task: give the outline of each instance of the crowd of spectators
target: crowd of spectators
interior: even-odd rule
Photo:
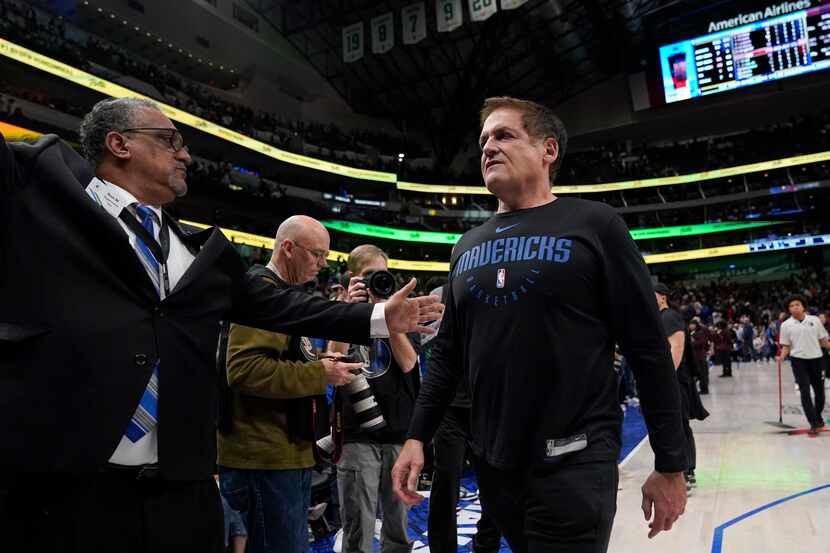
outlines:
[[[810,308],[821,312],[830,311],[830,274],[813,272],[794,273],[785,280],[765,282],[760,281],[745,283],[725,280],[721,281],[713,281],[706,284],[678,284],[672,287],[672,299],[687,320],[697,315],[704,324],[715,324],[722,319],[733,322],[747,316],[754,324],[775,320],[781,312],[786,312],[786,300],[792,295],[803,295],[808,302]]]
[[[720,366],[720,376],[733,377],[732,364],[751,362],[773,362],[780,352],[779,343],[781,325],[789,317],[788,302],[793,297],[805,298],[807,313],[817,315],[821,323],[830,332],[830,273],[805,270],[777,280],[743,282],[725,279],[717,279],[701,284],[689,284],[679,281],[670,286],[670,305],[679,311],[688,325],[695,357],[702,366],[693,375],[700,386],[700,393],[709,393],[710,366]],[[615,367],[621,376],[620,401],[624,411],[627,406],[639,404],[634,378],[629,367],[618,357]],[[830,354],[826,354],[827,359],[825,388],[830,387]]]
[[[622,141],[591,150],[574,153],[566,158],[560,180],[562,184],[583,184],[673,176],[788,157],[830,149],[830,109],[808,115],[793,116],[787,121],[723,136],[710,136],[689,140],[658,143],[634,143],[630,141]]]
[[[75,29],[68,31],[66,23],[15,0],[0,0],[0,27],[10,38],[89,70],[90,62],[123,72],[150,83],[159,90],[164,101],[244,133],[265,137],[278,146],[302,151],[306,143],[327,144],[340,162],[346,151],[371,142],[386,142],[390,150],[404,149],[407,145],[395,142],[395,138],[358,131],[345,132],[332,125],[286,120],[272,113],[256,112],[245,106],[221,99],[207,86],[177,74],[157,64],[146,63],[117,46]],[[811,151],[830,149],[830,111],[742,133],[671,144],[638,144],[623,141],[590,151],[570,153],[565,160],[560,184],[583,183],[671,175],[788,156]],[[253,204],[255,213],[281,213],[301,203],[316,216],[331,216],[331,206],[289,201],[285,187],[272,177],[244,175],[227,162],[198,162],[189,173],[200,182],[192,188],[194,200],[208,193],[227,203],[216,207],[207,221],[253,232],[269,232],[273,214],[259,221],[254,215],[239,216]],[[619,207],[667,203],[758,190],[824,179],[830,174],[830,165],[826,162],[714,181],[583,196]],[[462,233],[481,220],[441,215],[446,212],[488,212],[496,209],[493,197],[401,193],[402,209],[397,213],[371,207],[343,206],[338,216],[368,223],[458,233]],[[775,217],[803,213],[815,205],[805,193],[773,195],[685,209],[656,209],[623,215],[631,229]],[[0,77],[0,92],[80,117],[87,109],[56,92],[30,89]],[[0,115],[4,120],[26,126],[27,116],[14,102],[0,95]],[[719,235],[701,238],[696,244],[673,244],[674,249],[689,249],[735,242],[736,236]],[[812,225],[798,229],[775,227],[741,237],[751,239],[763,236],[775,237],[778,231],[804,233],[827,232]],[[648,251],[659,252],[663,244],[642,244]],[[422,216],[417,208],[433,208],[435,216]],[[402,174],[408,172],[407,163],[395,163]],[[245,193],[254,201],[244,200]]]
[[[315,153],[336,161],[348,162],[382,170],[395,170],[397,166],[397,154],[403,152],[411,156],[427,155],[422,146],[401,136],[377,130],[357,129],[343,129],[335,125],[290,119],[274,113],[252,109],[246,105],[243,98],[233,102],[221,97],[212,90],[214,83],[202,83],[181,75],[160,64],[145,60],[134,52],[86,32],[72,28],[72,32],[67,31],[68,24],[61,18],[37,10],[29,4],[15,0],[0,0],[0,30],[11,40],[86,71],[97,73],[99,66],[145,82],[158,90],[157,99],[239,132],[269,141],[275,146],[299,153],[305,153],[309,144]],[[356,156],[346,152],[362,154]]]
[[[408,159],[428,155],[426,147],[403,137],[380,131],[342,129],[335,125],[289,119],[278,114],[251,109],[241,97],[237,103],[219,96],[209,84],[198,82],[167,69],[163,65],[146,61],[114,44],[77,29],[68,32],[65,20],[35,10],[32,6],[17,0],[0,0],[0,29],[13,40],[83,69],[95,72],[97,65],[146,82],[158,90],[160,100],[242,133],[252,135],[285,149],[364,167],[396,172],[408,180],[421,179],[433,182],[476,183],[481,180],[477,173],[449,174],[441,168],[409,167]],[[681,141],[657,143],[622,141],[589,150],[568,153],[558,180],[558,184],[585,184],[678,175],[830,149],[830,110],[808,116],[791,117],[788,121],[739,133]],[[648,194],[633,195],[628,199],[634,204],[665,200],[655,188]],[[697,195],[697,191],[686,186],[663,190],[670,195]],[[408,158],[399,163],[396,155],[404,151]],[[745,184],[735,181],[735,190],[739,191]]]
[[[214,161],[200,157],[198,151],[193,151],[195,162],[188,172],[192,191],[182,203],[197,209],[199,220],[250,232],[270,234],[273,220],[290,214],[292,209],[322,218],[345,218],[376,225],[455,233],[462,233],[480,223],[481,219],[451,215],[461,212],[490,212],[496,209],[494,198],[487,196],[468,196],[400,194],[401,210],[395,211],[368,206],[338,204],[339,213],[334,213],[332,205],[289,196],[286,187],[273,177],[267,178],[257,171],[235,166],[228,161]],[[809,197],[816,191],[810,190],[796,194],[778,194],[682,209],[656,209],[623,214],[629,228],[648,228],[702,223],[790,217],[820,208],[820,204]],[[86,109],[67,100],[61,94],[21,86],[0,77],[0,96],[0,120],[45,132],[55,132],[71,141],[77,138],[72,133],[29,118],[16,98],[46,106],[57,111],[80,116]],[[819,224],[802,222],[798,225],[784,225],[760,229],[740,237],[724,234],[678,239],[671,243],[663,241],[642,243],[645,252],[656,253],[670,249],[695,249],[760,238],[772,238],[794,234],[822,234],[828,231]],[[798,184],[809,178],[819,178],[823,166],[830,174],[830,166],[815,164],[809,167],[809,177],[797,168]],[[676,188],[698,189],[693,184],[662,187],[663,195]],[[646,189],[625,193],[630,198],[655,192]],[[607,200],[603,195],[585,195],[590,199],[602,201]],[[434,209],[434,215],[422,215],[421,209]],[[342,189],[337,195],[350,196],[348,190]],[[197,217],[189,212],[182,212],[182,216]],[[213,206],[213,210],[206,214],[206,206]]]
[[[801,273],[794,273],[784,280],[765,282],[753,282],[715,281],[700,285],[677,285],[673,287],[673,296],[677,307],[687,321],[695,320],[708,329],[712,335],[725,329],[730,330],[732,361],[771,361],[777,353],[777,343],[781,323],[789,317],[787,302],[790,297],[801,296],[806,299],[808,312],[819,315],[824,314],[825,318],[830,314],[830,274],[806,271]]]

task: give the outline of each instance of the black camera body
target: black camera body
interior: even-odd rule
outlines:
[[[395,293],[397,286],[395,278],[389,271],[383,270],[378,270],[369,273],[362,278],[367,288],[375,297],[384,299],[388,298]]]

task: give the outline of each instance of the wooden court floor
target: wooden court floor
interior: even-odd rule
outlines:
[[[689,498],[686,512],[672,531],[647,540],[647,526],[642,516],[640,487],[653,466],[653,454],[646,443],[623,461],[617,515],[609,549],[610,553],[688,552],[737,553],[830,553],[830,431],[811,438],[807,434],[789,435],[765,422],[778,420],[778,388],[776,363],[762,362],[737,364],[732,379],[719,379],[719,366],[711,370],[710,396],[703,396],[704,403],[711,414],[705,422],[693,421],[697,450],[697,487]],[[785,361],[783,368],[784,423],[803,428],[806,424],[789,364]],[[830,410],[824,409],[824,419],[830,417]]]

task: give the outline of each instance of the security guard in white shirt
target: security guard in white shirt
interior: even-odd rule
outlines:
[[[822,414],[825,402],[822,370],[823,360],[822,348],[830,349],[830,342],[827,331],[817,317],[806,313],[806,300],[801,296],[796,295],[788,299],[788,309],[791,316],[782,324],[780,332],[780,358],[785,359],[789,354],[795,379],[799,386],[804,414],[809,421],[812,433],[825,426]],[[815,404],[811,398],[810,386],[814,390]]]

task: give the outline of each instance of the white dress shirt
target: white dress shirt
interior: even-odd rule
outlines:
[[[138,201],[130,192],[114,184],[94,177],[86,189],[87,193],[111,215],[115,218],[128,237],[131,247],[139,254],[136,248],[136,236],[124,222],[119,219],[119,215],[124,208]],[[158,424],[134,444],[124,435],[109,461],[114,464],[127,465],[137,465],[158,462]],[[195,258],[180,240],[176,233],[170,231],[170,247],[166,265],[169,281],[170,291],[174,290],[177,284]],[[162,221],[163,213],[159,207],[147,206],[157,215],[158,221]],[[154,239],[159,240],[159,225],[154,225]],[[161,360],[160,371],[164,370],[163,360]],[[163,393],[159,386],[159,396]],[[123,370],[129,370],[126,366]]]
[[[385,303],[378,303],[373,305],[370,322],[370,338],[389,338],[389,332],[385,317]],[[270,261],[265,266],[270,270],[284,282],[288,283],[288,281],[280,275],[276,266]]]
[[[86,188],[87,194],[117,220],[129,239],[129,243],[136,253],[140,255],[136,247],[136,236],[119,217],[122,209],[138,201],[130,192],[114,184],[95,177]],[[164,422],[160,421],[155,427],[134,444],[124,435],[108,462],[121,465],[138,465],[158,462],[158,426]],[[173,291],[181,278],[195,258],[181,241],[176,233],[170,232],[170,249],[166,264],[169,280],[170,291]],[[370,332],[372,338],[384,338],[390,336],[385,319],[385,304],[375,304],[371,315]],[[162,221],[163,213],[161,209],[155,206],[147,206],[158,216],[158,220]],[[160,227],[154,224],[154,238],[158,241]],[[161,360],[160,370],[164,370],[163,360]],[[159,385],[159,398],[162,392]]]

